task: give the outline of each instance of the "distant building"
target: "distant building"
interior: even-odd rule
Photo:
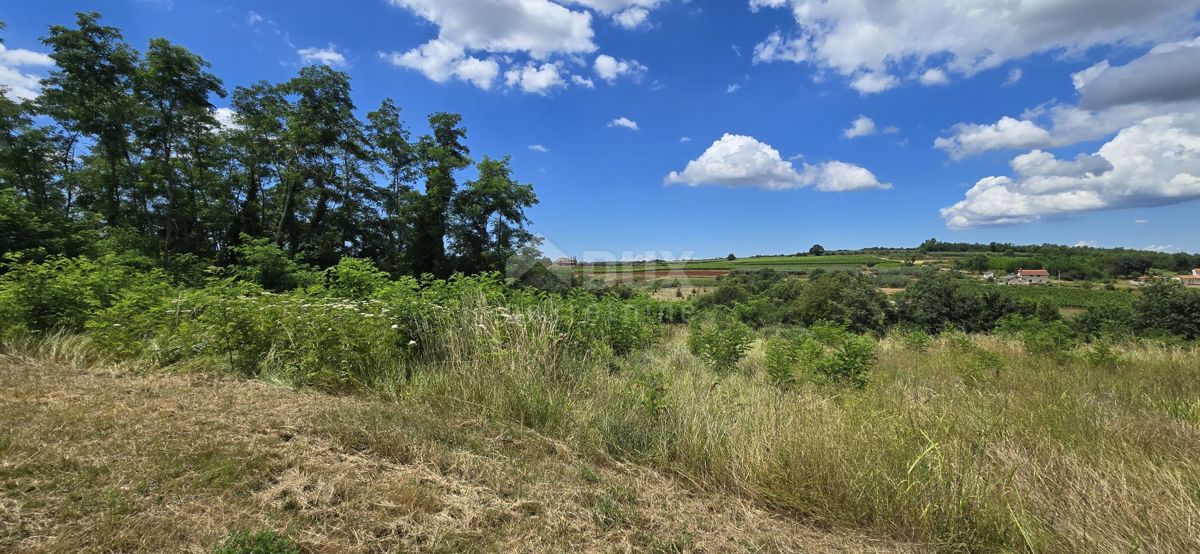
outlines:
[[[576,266],[578,263],[576,258],[570,257],[559,257],[554,263],[555,266],[560,266],[567,267]]]
[[[1025,269],[1019,269],[1017,273],[1012,275],[1008,275],[1002,278],[1001,282],[1007,285],[1017,285],[1046,284],[1050,282],[1050,275],[1049,271],[1042,269],[1027,270]]]
[[[1043,283],[1049,283],[1050,279],[1050,272],[1043,269],[1033,269],[1029,270],[1021,269],[1018,272],[1018,276],[1032,284]]]
[[[1192,288],[1200,288],[1200,267],[1192,270],[1192,275],[1183,275],[1176,277],[1185,287]]]
[[[981,278],[985,280],[991,280],[996,278],[995,273],[992,271],[986,271],[981,274]]]

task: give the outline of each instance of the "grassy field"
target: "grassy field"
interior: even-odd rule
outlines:
[[[866,255],[843,255],[832,254],[821,256],[764,256],[731,260],[719,259],[676,262],[612,264],[600,266],[580,266],[578,271],[586,273],[610,273],[685,270],[750,270],[770,268],[785,271],[802,271],[820,268],[834,269],[858,268],[871,264],[875,267],[883,268],[903,266],[902,262]]]
[[[1200,358],[1192,349],[1129,345],[1101,354],[1090,349],[1039,355],[998,337],[947,335],[930,344],[887,338],[865,391],[810,384],[782,391],[767,381],[761,344],[730,374],[714,374],[688,352],[685,329],[673,329],[654,347],[604,368],[560,358],[536,325],[521,333],[484,321],[467,320],[447,338],[448,361],[392,388],[377,386],[355,398],[325,396],[240,380],[113,370],[89,360],[77,338],[6,347],[0,414],[4,528],[0,546],[25,551],[164,549],[180,543],[201,551],[235,528],[273,527],[313,550],[566,550],[857,551],[875,548],[951,551],[1183,552],[1200,550]],[[211,371],[210,365],[191,363],[189,369]]]
[[[0,552],[210,552],[234,530],[275,530],[308,552],[685,551],[743,552],[916,551],[916,546],[870,538],[859,532],[816,527],[772,511],[741,496],[708,491],[661,472],[580,451],[575,444],[547,437],[526,427],[481,416],[472,410],[435,410],[429,405],[335,396],[293,390],[274,384],[193,372],[150,373],[99,363],[85,353],[80,340],[67,340],[46,349],[7,350],[0,362]]]

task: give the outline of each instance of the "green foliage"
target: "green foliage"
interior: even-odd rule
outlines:
[[[316,270],[310,266],[299,263],[266,237],[257,239],[242,235],[243,243],[233,249],[236,262],[231,271],[239,279],[256,284],[269,291],[280,292],[301,288],[314,284],[318,281]]]
[[[264,530],[252,533],[248,530],[237,530],[232,533],[214,550],[214,554],[297,554],[301,552],[298,546],[290,540],[270,530]]]
[[[1200,338],[1200,291],[1189,290],[1176,283],[1156,283],[1145,288],[1140,299],[1135,305],[1133,323],[1142,333],[1149,335],[1172,335],[1191,340]]]
[[[769,380],[779,386],[787,387],[802,376],[815,381],[845,384],[858,388],[865,387],[876,356],[876,344],[874,340],[853,333],[842,327],[826,324],[820,324],[800,332],[769,340],[766,347],[766,367]]]
[[[1015,300],[995,286],[985,289],[978,288],[975,282],[948,272],[929,271],[914,283],[898,298],[898,316],[901,321],[917,326],[933,334],[955,328],[970,333],[991,331],[1001,319],[1011,314],[1030,315],[1035,311],[1033,305]]]
[[[381,271],[369,260],[345,257],[340,260],[336,265],[325,270],[326,288],[336,296],[357,300],[364,300],[372,296],[379,290],[383,289],[390,282],[387,274]]]
[[[19,263],[9,264],[7,273],[0,276],[0,326],[7,330],[21,328],[33,331],[82,330],[86,322],[95,312],[112,306],[123,290],[132,287],[166,282],[165,274],[157,270],[146,273],[121,263],[115,257],[108,256],[96,261],[86,258],[54,258],[41,263]]]
[[[690,351],[705,362],[713,371],[726,372],[735,369],[738,363],[749,349],[754,339],[753,331],[726,311],[718,310],[706,317],[693,320],[689,332],[688,342]]]
[[[1061,321],[1046,321],[1040,318],[1020,316],[1013,314],[1000,321],[996,332],[1018,338],[1029,351],[1044,354],[1062,354],[1067,352],[1075,345],[1075,336],[1069,325]]]

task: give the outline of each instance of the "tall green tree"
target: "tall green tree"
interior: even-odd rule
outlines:
[[[451,203],[457,190],[456,172],[470,166],[469,151],[465,144],[466,131],[461,125],[462,115],[438,112],[428,117],[432,135],[421,137],[418,146],[426,181],[425,191],[418,208],[415,220],[415,238],[412,250],[412,261],[414,272],[419,275],[427,273],[444,276],[451,272],[446,255],[446,244]]]
[[[143,107],[135,128],[139,144],[145,152],[142,176],[142,195],[152,200],[152,232],[158,237],[162,255],[168,259],[173,252],[200,252],[206,248],[204,233],[200,221],[202,191],[196,189],[205,183],[196,181],[197,165],[204,164],[208,156],[194,156],[202,153],[203,144],[217,126],[211,96],[226,96],[221,81],[209,71],[210,65],[197,55],[162,38],[151,39],[136,76],[136,98]]]
[[[138,53],[124,41],[119,29],[99,24],[100,14],[93,12],[77,14],[76,28],[54,25],[42,42],[51,48],[56,67],[43,82],[43,89],[38,104],[41,112],[53,118],[69,133],[94,141],[92,155],[101,162],[100,183],[85,195],[84,201],[102,213],[107,224],[120,226],[123,222],[122,200],[129,191],[128,183],[136,182],[130,137],[139,106],[133,94]]]
[[[367,114],[367,134],[378,167],[382,174],[386,188],[383,205],[386,218],[385,243],[381,245],[379,251],[371,253],[379,262],[381,268],[396,273],[408,270],[407,248],[413,242],[415,209],[420,198],[412,186],[419,173],[417,150],[411,139],[411,134],[404,126],[400,116],[400,110],[391,98],[385,98],[378,109]]]
[[[498,160],[486,156],[477,164],[478,178],[470,182],[454,197],[451,235],[455,253],[455,269],[464,273],[476,273],[484,271],[503,271],[507,260],[521,247],[535,238],[525,227],[530,222],[524,211],[538,202],[531,185],[520,183],[513,179],[509,156]]]

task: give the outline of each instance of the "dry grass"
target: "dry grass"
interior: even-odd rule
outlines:
[[[394,403],[299,392],[263,383],[195,374],[142,374],[130,370],[90,365],[84,349],[59,340],[60,346],[0,360],[0,550],[23,552],[148,551],[208,551],[234,528],[271,528],[289,535],[307,551],[554,551],[776,551],[785,552],[898,550],[898,545],[801,525],[735,496],[704,493],[646,469],[576,454],[570,446],[524,429],[468,416],[457,419]]]

